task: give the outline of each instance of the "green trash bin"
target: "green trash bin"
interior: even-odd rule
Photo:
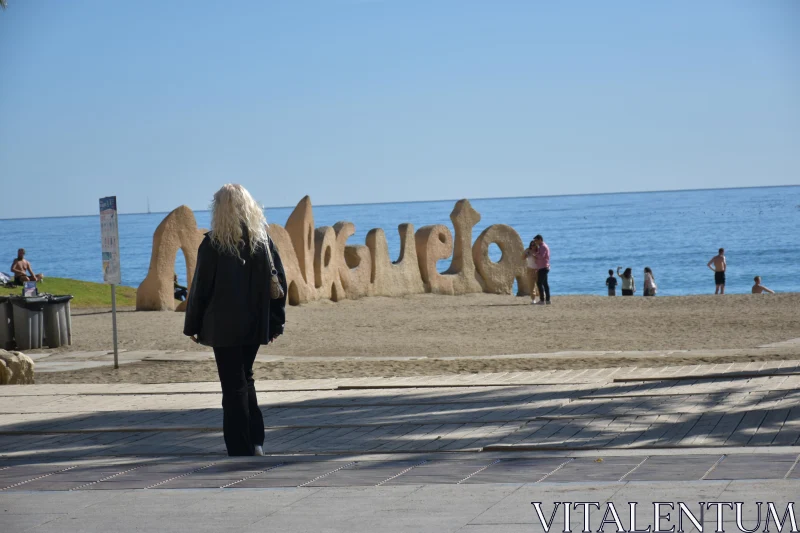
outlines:
[[[44,295],[37,297],[11,297],[11,302],[13,310],[13,320],[14,336],[17,349],[21,350],[40,349],[43,344],[43,336],[44,332],[43,321],[43,312],[47,299]]]
[[[60,296],[54,296],[48,295],[43,311],[44,329],[44,344],[51,348],[56,348],[71,345],[71,327],[70,300],[74,297],[70,295]]]
[[[9,349],[13,348],[13,340],[14,336],[13,323],[13,314],[9,296],[0,296],[0,349]]]

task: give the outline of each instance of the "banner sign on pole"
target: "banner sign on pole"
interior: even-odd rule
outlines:
[[[114,368],[119,369],[118,356],[118,346],[116,312],[116,285],[121,283],[117,206],[116,196],[100,198],[101,242],[104,282],[111,285],[112,317],[113,346],[114,350]]]
[[[115,285],[121,284],[121,279],[118,226],[116,196],[100,198],[101,239],[102,245],[103,275],[105,283]]]

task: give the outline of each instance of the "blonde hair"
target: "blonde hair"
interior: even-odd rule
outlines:
[[[252,253],[261,247],[266,248],[268,241],[268,236],[266,228],[266,219],[262,208],[244,187],[238,184],[225,184],[214,195],[211,207],[211,240],[220,252],[236,256],[240,255],[239,246],[243,241],[244,229],[246,227],[249,247]]]

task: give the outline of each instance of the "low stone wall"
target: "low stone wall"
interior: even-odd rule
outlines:
[[[390,258],[385,232],[381,229],[373,229],[367,235],[365,245],[348,245],[347,241],[356,231],[351,222],[339,222],[332,227],[315,227],[310,197],[306,196],[298,204],[284,226],[269,224],[269,232],[279,252],[286,272],[289,304],[296,305],[320,299],[340,300],[374,296],[394,297],[422,293],[457,295],[480,292],[511,294],[515,279],[519,295],[530,294],[531,288],[526,264],[523,259],[524,245],[519,235],[510,226],[499,224],[487,227],[473,244],[473,228],[482,218],[466,198],[457,202],[450,216],[456,236],[444,225],[424,226],[415,232],[412,223],[398,225],[401,242],[400,257],[394,261]],[[189,291],[194,272],[198,248],[206,231],[198,228],[192,210],[182,205],[167,215],[154,233],[149,272],[137,291],[137,310],[184,310],[185,302],[176,308],[172,280],[177,250],[181,249],[185,257]],[[502,259],[495,263],[489,258],[488,248],[495,243],[502,252]],[[437,271],[437,260],[451,258],[451,265],[444,273]]]
[[[30,384],[34,384],[34,363],[31,358],[19,352],[11,352],[0,349],[0,385],[9,385]]]

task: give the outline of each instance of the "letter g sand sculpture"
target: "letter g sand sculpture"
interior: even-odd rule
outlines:
[[[457,202],[450,216],[455,232],[455,237],[445,225],[424,226],[415,232],[412,224],[400,224],[398,228],[401,243],[399,258],[392,262],[384,230],[375,228],[367,234],[365,246],[347,244],[348,239],[355,234],[355,226],[349,222],[338,222],[332,227],[315,227],[310,197],[306,196],[297,205],[284,226],[269,224],[270,235],[282,258],[287,278],[289,304],[296,305],[320,299],[340,300],[374,296],[399,296],[422,293],[457,295],[480,292],[511,294],[516,279],[519,295],[530,294],[526,263],[522,259],[524,248],[521,238],[511,226],[498,224],[487,227],[473,243],[473,228],[482,218],[466,199]],[[154,233],[149,272],[137,291],[137,310],[184,310],[185,302],[176,306],[173,296],[172,276],[178,249],[183,251],[189,283],[193,277],[198,247],[206,230],[198,229],[192,210],[182,205],[167,215]],[[490,244],[496,244],[502,252],[501,260],[494,262],[489,257]],[[452,257],[450,267],[441,274],[437,268],[437,261]]]

